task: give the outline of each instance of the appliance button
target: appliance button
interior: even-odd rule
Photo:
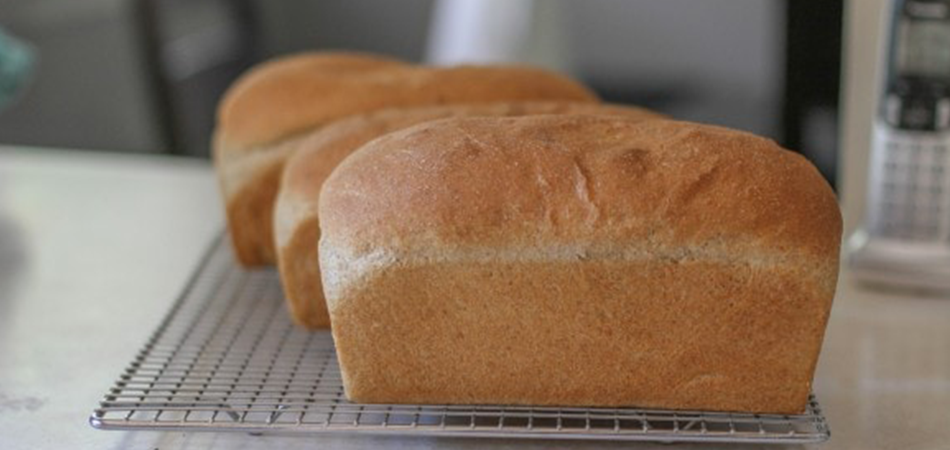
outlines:
[[[915,129],[923,129],[932,125],[934,119],[932,111],[923,105],[918,104],[907,107],[903,112],[903,124],[908,127]]]
[[[935,124],[937,129],[944,129],[950,127],[950,99],[945,98],[938,101],[937,103]]]
[[[900,125],[900,116],[902,104],[900,97],[896,95],[889,95],[886,100],[885,109],[885,119],[887,123],[896,126]]]

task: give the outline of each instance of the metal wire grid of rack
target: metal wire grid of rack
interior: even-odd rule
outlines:
[[[234,266],[225,238],[214,243],[180,299],[91,415],[90,424],[99,429],[270,432],[293,433],[361,432],[384,434],[659,441],[685,442],[813,443],[827,440],[831,434],[814,396],[803,415],[739,414],[623,408],[556,408],[550,407],[427,405],[374,405],[349,403],[345,398],[332,340],[328,332],[309,333],[295,328],[286,312],[277,274],[272,271],[244,271]]]

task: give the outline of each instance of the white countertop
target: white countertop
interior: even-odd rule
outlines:
[[[490,445],[502,448],[720,448],[698,445],[603,444],[547,441],[476,440],[452,438],[252,436],[240,433],[123,432],[94,430],[86,423],[92,409],[161,319],[223,223],[217,190],[208,164],[190,160],[0,147],[0,449],[68,448],[72,449],[325,448],[478,448]],[[862,291],[843,280],[836,299],[814,387],[832,429],[832,439],[820,449],[950,449],[950,299],[918,298]],[[766,448],[802,448],[795,446],[762,446]]]

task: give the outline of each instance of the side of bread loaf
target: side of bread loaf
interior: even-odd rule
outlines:
[[[448,119],[424,124],[381,137],[347,158],[324,184],[320,199],[320,265],[347,397],[355,401],[373,403],[485,403],[555,405],[634,406],[680,409],[797,413],[805,408],[837,280],[841,219],[834,193],[815,168],[801,156],[782,149],[769,140],[729,129],[672,121],[638,121],[600,116],[541,116],[518,118]]]
[[[220,105],[214,139],[215,162],[226,204],[228,223],[239,260],[247,266],[273,264],[275,260],[271,214],[283,164],[295,148],[286,144],[315,129],[343,117],[389,107],[491,102],[507,100],[536,100],[597,101],[591,91],[566,77],[541,69],[511,66],[466,66],[447,68],[434,68],[410,65],[363,55],[345,54],[308,54],[262,65],[237,81],[226,94]]]
[[[427,121],[452,117],[495,116],[517,116],[541,114],[589,114],[620,115],[635,120],[657,119],[663,116],[641,108],[573,102],[505,102],[498,103],[389,109],[355,116],[331,124],[312,134],[298,145],[299,150],[285,165],[274,214],[274,226],[280,276],[289,307],[295,322],[307,328],[328,328],[330,323],[321,283],[317,252],[319,233],[317,206],[322,184],[341,161],[364,144],[382,135]]]

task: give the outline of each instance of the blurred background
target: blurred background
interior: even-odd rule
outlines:
[[[127,152],[161,153],[207,157],[216,103],[231,81],[253,63],[278,55],[310,49],[350,49],[383,53],[418,62],[449,64],[461,62],[527,62],[565,72],[588,84],[609,101],[644,105],[680,118],[730,126],[769,136],[809,157],[834,184],[836,171],[843,0],[398,0],[4,0],[0,2],[0,30],[31,49],[34,61],[26,88],[0,112],[0,143]]]

